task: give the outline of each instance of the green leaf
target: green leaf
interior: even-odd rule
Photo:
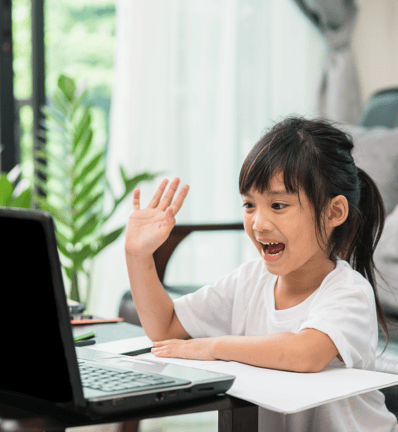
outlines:
[[[151,173],[144,172],[144,173],[137,175],[134,177],[130,178],[126,178],[125,183],[125,191],[123,195],[115,202],[115,206],[118,206],[126,197],[132,191],[136,188],[138,184],[144,181],[151,181],[156,178],[158,174],[156,173],[153,174]]]
[[[60,147],[57,142],[56,144],[52,142],[47,145],[43,146],[39,149],[35,150],[35,154],[36,156],[46,160],[47,156],[48,156],[54,164],[59,165],[63,164],[64,163],[65,155],[65,150],[60,148]]]
[[[71,199],[69,190],[65,186],[64,191],[53,188],[49,189],[47,196],[47,200],[54,206],[52,207],[58,208],[71,219],[72,217],[72,209],[70,205]],[[54,179],[51,180],[54,181]]]
[[[58,247],[62,248],[64,251],[64,255],[69,256],[69,252],[67,250],[66,246],[69,242],[70,244],[72,239],[68,238],[61,233],[59,229],[56,232]]]
[[[69,254],[67,250],[63,244],[60,244],[60,242],[57,242],[57,244],[59,252],[67,258],[70,259],[70,258]]]
[[[99,254],[102,250],[112,243],[122,234],[125,229],[125,227],[123,226],[100,238],[100,244],[99,248],[95,251],[95,255]]]
[[[67,207],[68,209],[68,204],[66,201],[68,198],[68,191],[64,184],[65,182],[58,181],[54,176],[51,180],[53,186],[57,184],[61,187],[63,191],[60,191],[53,187],[51,189],[50,188],[48,182],[43,181],[36,176],[35,182],[37,187],[41,188],[47,196],[47,200],[52,197],[57,197],[63,204],[62,212],[64,212]]]
[[[42,111],[45,116],[45,119],[44,126],[46,130],[52,130],[55,126],[51,123],[53,122],[58,125],[61,129],[59,130],[66,130],[68,127],[68,117],[58,110],[54,109],[44,109],[43,107]]]
[[[66,266],[64,266],[65,273],[69,280],[71,280],[72,276],[72,271],[73,269]]]
[[[60,75],[58,79],[58,86],[59,88],[65,96],[66,99],[70,102],[72,101],[74,97],[74,93],[76,89],[76,87],[74,81],[64,75]]]
[[[43,186],[47,190],[52,189],[50,190],[62,191],[64,195],[63,200],[65,200],[65,198],[68,194],[69,175],[61,170],[57,170],[57,167],[51,165],[46,167],[41,166],[37,166],[36,170],[36,174],[41,173],[46,177],[48,184],[51,180],[51,185],[44,183]]]
[[[75,252],[73,260],[75,265],[81,268],[84,261],[91,256],[92,256],[93,253],[91,245],[85,245],[79,252]]]
[[[34,194],[34,198],[35,202],[39,205],[41,210],[43,210],[47,211],[51,214],[53,218],[67,227],[71,227],[72,223],[71,219],[68,216],[63,209],[60,209],[56,208],[50,204],[48,202],[46,199],[36,194]]]
[[[15,198],[14,199],[11,203],[11,207],[15,207],[28,209],[32,207],[32,194],[30,189],[29,188],[20,193],[20,195]]]
[[[93,214],[78,230],[75,234],[73,238],[73,244],[77,243],[81,240],[83,236],[87,236],[91,234],[97,227],[100,222],[99,218],[97,214]]]
[[[69,243],[64,236],[60,237],[60,234],[58,230],[56,234],[57,240],[57,245],[60,252],[66,257],[70,259],[70,254],[67,249],[66,245]]]
[[[93,136],[93,132],[92,129],[87,129],[83,135],[81,140],[78,144],[79,149],[76,147],[74,151],[76,155],[76,168],[79,168],[80,164],[84,161],[84,158],[90,148],[92,141]]]
[[[47,176],[47,171],[51,168],[52,170],[56,169],[57,173],[52,172],[52,176],[59,178],[59,172],[61,172],[64,176],[68,176],[69,172],[68,167],[66,166],[64,158],[62,158],[62,164],[60,161],[62,156],[57,156],[53,155],[50,151],[45,152],[41,151],[36,151],[35,155],[37,159],[42,159],[49,162],[47,165],[43,164],[36,163],[35,168]]]
[[[56,109],[58,109],[64,116],[68,116],[69,112],[69,106],[67,101],[62,93],[55,93],[53,96],[53,101],[55,105]]]
[[[74,138],[74,144],[73,149],[74,151],[76,147],[79,143],[83,135],[91,125],[91,104],[86,107],[78,123],[75,127]]]
[[[12,193],[14,189],[14,187],[12,183],[8,180],[7,175],[8,174],[4,173],[0,175],[0,207],[3,206],[8,206],[11,200]]]
[[[128,179],[125,173],[123,166],[120,165],[119,167],[121,176],[124,184],[126,185],[126,183]]]
[[[151,181],[155,178],[162,173],[149,173],[145,172],[137,175],[133,178],[129,178],[125,177],[124,181],[125,185],[125,192],[118,199],[114,201],[114,206],[110,213],[104,217],[104,223],[108,221],[112,217],[119,205],[127,196],[140,182],[145,181]],[[122,167],[120,165],[121,173],[123,170],[122,179],[125,175]]]
[[[125,185],[126,191],[126,193],[130,193],[138,184],[144,181],[150,181],[154,180],[157,176],[158,174],[154,173],[154,174],[146,172],[143,173],[138,175],[134,177],[126,179]]]
[[[104,192],[102,191],[101,191],[91,199],[84,202],[82,208],[78,210],[77,211],[75,206],[74,208],[74,212],[75,210],[74,217],[75,221],[79,220],[81,217],[87,215],[87,213],[90,213],[90,211],[95,205],[98,201],[98,200],[104,196]]]
[[[83,105],[86,99],[88,92],[88,91],[86,88],[73,103],[72,108],[70,113],[71,119],[73,119],[75,115]]]
[[[58,241],[64,244],[65,246],[67,243],[71,243],[71,238],[68,238],[65,236],[59,231],[56,232]]]
[[[102,179],[105,175],[105,170],[101,170],[91,181],[88,185],[84,186],[80,193],[77,195],[73,202],[73,207],[75,207],[78,203],[84,199],[89,197],[90,193],[94,188],[94,187],[98,185],[101,178]]]
[[[104,155],[103,151],[101,151],[91,159],[85,166],[82,170],[78,177],[74,180],[73,185],[75,187],[79,184],[98,166],[99,162],[103,160]]]

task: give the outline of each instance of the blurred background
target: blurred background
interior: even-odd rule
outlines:
[[[286,115],[297,114],[309,117],[319,115],[317,99],[330,46],[322,33],[293,0],[14,0],[8,2],[12,9],[13,89],[15,101],[15,146],[22,169],[21,177],[33,184],[34,102],[36,97],[32,72],[32,38],[39,37],[33,16],[35,8],[42,11],[44,47],[43,83],[46,99],[55,92],[58,75],[64,74],[74,79],[79,88],[88,88],[88,102],[93,104],[94,145],[106,153],[107,174],[115,189],[121,188],[118,172],[121,164],[129,175],[147,170],[161,173],[156,180],[142,186],[143,205],[148,201],[162,178],[178,176],[192,188],[177,219],[177,223],[205,223],[238,222],[243,219],[237,180],[245,156],[266,129]],[[398,85],[398,4],[396,0],[359,0],[351,44],[356,65],[362,103],[378,89]],[[224,275],[244,260],[257,256],[244,234],[220,234],[191,235],[172,257],[166,276],[167,283],[206,284]],[[93,288],[89,309],[93,312],[105,316],[115,315],[122,295],[128,287],[122,236],[94,259],[92,272]],[[125,224],[131,211],[131,200],[127,198],[107,224],[107,229]]]
[[[287,115],[322,116],[354,126],[358,124],[363,105],[377,90],[398,86],[398,0],[45,0],[3,0],[0,6],[1,42],[0,67],[1,137],[0,172],[9,173],[17,163],[21,169],[18,180],[27,187],[35,188],[34,147],[43,117],[40,110],[54,97],[61,73],[75,81],[79,92],[87,90],[87,103],[92,104],[93,149],[104,154],[106,175],[116,194],[123,193],[120,165],[128,177],[147,171],[158,174],[155,180],[142,184],[142,206],[146,205],[162,179],[177,176],[192,188],[177,218],[177,224],[234,223],[243,221],[242,205],[238,190],[239,171],[246,154],[267,129]],[[246,260],[257,257],[257,252],[244,233],[209,233],[191,234],[173,254],[165,276],[165,284],[201,286],[222,277]],[[117,316],[122,296],[129,288],[123,234],[91,260],[89,271],[93,290],[87,305],[88,312],[105,317]],[[142,431],[194,431],[216,429],[217,413],[208,413],[188,419],[181,417],[177,421],[164,419],[159,423],[147,421],[141,425]],[[130,193],[103,227],[105,233],[126,224],[132,208]],[[102,199],[105,213],[112,207],[112,197],[107,189]],[[66,277],[65,286],[69,296],[72,289]],[[375,176],[382,175],[383,169],[376,169]],[[111,424],[105,431],[117,430]]]

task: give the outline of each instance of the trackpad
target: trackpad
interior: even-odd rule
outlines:
[[[121,367],[124,369],[137,370],[165,375],[176,378],[188,380],[194,383],[218,381],[222,377],[226,377],[226,375],[195,368],[165,363],[144,359],[128,359],[117,357],[119,358],[106,359],[106,365],[107,364],[117,367]]]

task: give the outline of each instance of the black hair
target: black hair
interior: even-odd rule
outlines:
[[[340,130],[331,123],[322,119],[308,120],[301,117],[290,117],[278,123],[257,142],[246,158],[242,166],[239,179],[239,188],[241,195],[248,193],[252,187],[261,194],[267,190],[270,179],[278,173],[282,173],[286,192],[293,193],[304,192],[314,210],[316,233],[322,236],[323,244],[327,244],[329,257],[335,263],[337,258],[345,260],[369,281],[374,292],[378,321],[385,333],[387,346],[389,338],[386,318],[379,300],[375,276],[374,251],[379,241],[385,223],[385,209],[381,195],[376,185],[369,175],[355,165],[352,155],[354,144],[351,136]],[[329,240],[325,242],[326,235],[323,216],[331,199],[339,195],[345,196],[349,206],[349,213],[345,222],[334,229]]]

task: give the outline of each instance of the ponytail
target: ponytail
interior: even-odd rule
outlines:
[[[360,182],[360,199],[353,217],[355,221],[352,225],[351,241],[346,251],[345,261],[350,262],[351,266],[369,281],[374,291],[377,315],[378,320],[383,330],[386,337],[386,344],[384,351],[389,341],[389,337],[386,318],[379,300],[375,272],[376,269],[374,264],[373,255],[382,233],[385,221],[385,207],[380,193],[376,185],[369,175],[360,168],[357,167],[357,171]]]
[[[357,168],[358,176],[360,180],[361,187],[360,198],[357,208],[358,213],[356,230],[354,229],[354,240],[348,249],[346,260],[350,262],[353,268],[359,272],[368,279],[372,286],[375,286],[375,280],[373,254],[381,236],[385,221],[385,212],[383,200],[376,185],[369,175],[360,168]]]

